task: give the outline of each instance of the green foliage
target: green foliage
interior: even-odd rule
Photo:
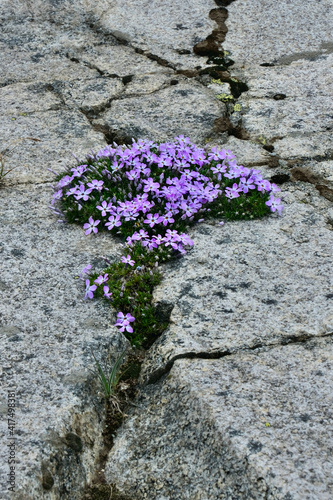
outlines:
[[[223,93],[216,95],[216,97],[217,99],[222,101],[223,102],[229,102],[233,100],[234,99],[232,95],[224,93]]]
[[[134,269],[122,263],[113,263],[102,272],[109,275],[108,285],[112,295],[112,306],[117,310],[121,310],[124,314],[131,313],[135,318],[135,328],[132,334],[126,331],[123,333],[130,341],[132,345],[148,348],[154,342],[167,326],[166,322],[160,322],[156,314],[156,310],[152,305],[152,296],[154,288],[162,281],[162,275],[155,266],[158,261],[155,259],[156,255],[145,251],[139,244],[133,248],[132,255],[136,257],[136,262],[141,269]],[[103,286],[98,286],[95,296],[103,297]],[[92,274],[92,280],[96,279],[99,273]]]
[[[173,250],[171,246],[161,245],[153,251],[149,251],[138,242],[130,247],[130,256],[135,262],[135,267],[119,262],[110,264],[102,273],[108,275],[107,282],[97,286],[95,297],[104,297],[103,287],[107,285],[111,293],[112,306],[117,310],[125,314],[129,313],[135,317],[135,327],[132,333],[125,331],[123,332],[133,345],[147,348],[159,337],[168,324],[164,321],[160,320],[152,303],[153,288],[161,282],[162,277],[158,265],[179,256],[179,252]],[[120,203],[129,199],[129,183],[127,178],[123,177],[112,171],[111,161],[109,157],[103,156],[99,158],[95,157],[87,158],[85,164],[89,166],[84,175],[85,184],[95,180],[104,182],[103,189],[103,197],[97,189],[91,192],[88,200],[78,204],[74,197],[64,195],[58,200],[61,209],[64,213],[68,222],[83,224],[91,217],[95,220],[101,219],[101,211],[96,207],[104,201],[113,199]],[[230,199],[223,194],[208,204],[210,209],[204,212],[204,219],[235,220],[248,220],[264,216],[270,213],[270,209],[265,203],[271,197],[268,193],[254,189],[245,194],[241,191],[238,198]],[[131,220],[125,221],[123,217],[121,226],[113,227],[109,232],[103,223],[98,227],[99,231],[107,231],[116,236],[120,235],[123,240],[142,228],[142,223],[137,220]],[[209,178],[214,186],[218,182],[223,191],[228,187],[232,188],[237,179],[230,179],[224,176],[218,181],[211,168],[217,166],[218,161],[212,161],[201,166],[200,173]],[[202,218],[203,214],[197,211],[190,220],[177,217],[171,227],[179,233],[187,232],[188,226],[196,224]],[[155,182],[159,182],[161,170],[154,162],[150,167],[150,176]],[[173,177],[180,174],[166,166],[163,170],[164,178]],[[72,173],[70,169],[57,176],[56,181],[60,181],[67,173],[70,177]],[[145,229],[151,238],[155,233],[156,228],[152,229],[146,224]],[[102,272],[101,271],[89,276],[91,285]],[[81,180],[78,176],[71,181],[71,186],[79,186]],[[152,147],[150,152],[157,153],[157,148]],[[131,196],[135,196],[136,192],[131,192]],[[125,257],[128,252],[125,247]]]
[[[116,389],[119,381],[121,377],[121,373],[120,369],[123,362],[124,355],[126,354],[124,350],[118,357],[114,365],[113,366],[109,375],[106,375],[99,362],[92,351],[92,355],[96,363],[97,371],[101,385],[104,391],[104,393],[107,399],[112,398],[110,397],[115,397],[116,393]]]

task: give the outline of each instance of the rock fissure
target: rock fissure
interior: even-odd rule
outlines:
[[[48,202],[46,164],[56,171],[68,150],[81,157],[91,149],[115,141],[123,144],[143,135],[154,140],[166,139],[182,133],[198,143],[219,140],[248,166],[268,166],[272,182],[283,184],[291,198],[281,221],[271,220],[275,229],[255,220],[252,233],[243,225],[223,226],[224,236],[215,234],[213,225],[202,228],[201,260],[193,264],[197,273],[205,258],[217,292],[207,303],[198,287],[183,296],[171,329],[177,324],[184,337],[176,336],[171,357],[160,369],[158,355],[149,383],[141,388],[144,398],[135,401],[114,443],[107,466],[108,474],[99,478],[132,493],[132,498],[204,498],[208,490],[211,498],[302,499],[308,495],[331,499],[331,435],[330,364],[332,331],[330,315],[333,293],[329,280],[332,230],[327,231],[322,219],[332,228],[333,214],[329,200],[333,201],[330,93],[325,90],[329,84],[332,47],[324,21],[330,18],[327,0],[308,5],[282,1],[278,4],[216,0],[216,8],[192,1],[188,19],[178,16],[186,2],[167,5],[169,23],[164,23],[161,2],[141,0],[137,6],[112,2],[116,23],[100,1],[88,7],[85,2],[29,1],[29,19],[25,2],[4,2],[1,51],[6,71],[1,80],[4,146],[26,132],[42,139],[38,147],[28,144],[14,151],[9,164],[21,166],[7,177],[0,210],[4,215],[0,293],[1,347],[7,360],[0,374],[6,384],[17,381],[18,427],[17,500],[43,497],[79,499],[83,484],[93,478],[102,443],[102,408],[93,409],[98,393],[85,373],[91,344],[105,356],[123,349],[102,304],[82,303],[82,290],[72,278],[89,262],[100,262],[100,254],[113,258],[119,251],[107,237],[85,240],[78,228],[56,224],[56,218],[45,215]],[[246,312],[250,325],[272,321],[273,314],[286,337],[266,345],[255,342],[253,347],[239,348],[237,336]],[[209,321],[207,308],[227,316],[232,333],[225,344]],[[253,292],[256,280],[268,291],[250,308],[252,297],[237,282],[239,275]],[[213,78],[231,87],[217,99],[206,88]],[[98,498],[127,498],[105,484],[104,490],[94,494]],[[292,331],[319,331],[323,320],[329,332],[322,335],[291,335]],[[1,486],[5,485],[7,457],[1,448]],[[179,264],[180,274],[191,274],[191,260]],[[140,26],[140,16],[146,7],[151,22]],[[194,308],[199,322],[208,323],[204,332],[192,321]],[[6,414],[6,392],[0,398],[1,413]],[[205,8],[215,28],[201,20]],[[151,406],[144,401],[156,390],[156,400]],[[220,287],[215,279],[222,274],[227,279]],[[168,297],[177,294],[170,284],[166,288]],[[191,48],[206,54],[206,63]],[[259,262],[255,273],[250,265],[256,258]],[[44,89],[28,86],[43,81]],[[281,43],[275,38],[282,26]],[[192,44],[184,44],[186,32]],[[150,23],[163,43],[155,38]],[[282,279],[273,281],[275,271]]]
[[[162,367],[151,373],[145,379],[144,383],[148,385],[157,383],[166,375],[168,374],[177,360],[186,359],[207,359],[205,360],[221,359],[230,356],[234,356],[243,353],[254,351],[262,352],[260,350],[267,350],[289,345],[304,344],[315,339],[329,337],[333,336],[333,332],[328,332],[319,336],[309,335],[286,337],[272,343],[261,343],[251,346],[241,347],[235,350],[229,350],[229,349],[220,351],[194,352],[183,353],[175,356],[168,360],[164,367]]]

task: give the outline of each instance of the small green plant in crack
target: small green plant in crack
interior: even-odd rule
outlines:
[[[98,152],[87,156],[86,160],[58,175],[50,208],[61,218],[59,222],[75,222],[81,224],[87,236],[103,231],[123,238],[123,254],[119,263],[112,263],[100,273],[91,273],[88,265],[79,276],[86,281],[85,299],[100,297],[111,302],[118,312],[116,326],[134,345],[148,347],[166,327],[166,323],[160,320],[152,303],[153,288],[162,280],[159,264],[186,254],[194,243],[186,232],[188,227],[212,218],[227,220],[248,220],[266,215],[271,212],[281,213],[283,207],[280,199],[273,196],[280,190],[276,185],[262,178],[260,171],[237,165],[235,157],[229,150],[214,148],[207,152],[191,143],[188,137],[180,136],[170,143],[156,143],[146,140],[141,140],[130,145],[110,145]]]
[[[117,404],[116,390],[120,379],[122,374],[120,369],[123,362],[126,351],[123,351],[117,358],[109,374],[103,369],[100,363],[93,352],[91,352],[96,364],[97,373],[105,396],[108,400],[112,400]]]
[[[27,137],[25,138],[20,138],[13,141],[4,149],[0,152],[0,184],[8,174],[18,167],[19,165],[10,169],[6,171],[5,172],[5,168],[6,156],[7,156],[17,147],[18,143],[23,141],[26,140],[31,140],[36,142],[40,142],[40,139],[35,138],[31,137]]]
[[[155,265],[158,262],[153,255],[144,250],[139,244],[132,248],[132,257],[136,259],[137,265],[135,269],[123,263],[112,263],[102,272],[108,276],[108,286],[112,296],[112,304],[115,309],[122,312],[118,313],[117,322],[120,317],[120,330],[130,341],[133,346],[147,348],[157,339],[166,327],[167,323],[160,320],[152,304],[153,290],[162,281],[162,274]],[[97,287],[95,294],[96,297],[104,297],[104,291],[101,287]],[[99,273],[93,273],[90,277],[93,283],[99,278]],[[132,318],[135,318],[135,329],[131,327]],[[129,323],[126,325],[126,317]]]

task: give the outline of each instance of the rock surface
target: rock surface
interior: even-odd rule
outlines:
[[[78,500],[94,474],[102,444],[103,406],[96,379],[87,368],[93,368],[90,349],[111,362],[125,343],[113,326],[115,313],[99,301],[83,302],[83,283],[75,278],[87,263],[102,269],[102,255],[118,260],[119,246],[106,235],[86,238],[80,228],[59,223],[47,208],[53,176],[47,169],[59,171],[72,162],[71,153],[81,156],[112,141],[147,136],[152,139],[172,139],[175,134],[184,133],[199,144],[227,145],[243,164],[260,167],[273,182],[283,182],[286,208],[283,217],[217,226],[204,224],[191,230],[196,246],[184,259],[165,268],[165,279],[155,293],[155,301],[173,308],[171,325],[147,356],[141,379],[158,382],[141,388],[142,397],[119,434],[108,461],[107,480],[136,498],[177,499],[235,498],[324,499],[332,497],[329,410],[329,393],[332,322],[332,229],[333,225],[332,144],[332,72],[331,7],[329,0],[308,4],[287,2],[228,0],[162,3],[143,0],[137,2],[69,0],[2,1],[0,49],[3,70],[0,76],[1,152],[5,152],[6,168],[14,168],[0,188],[1,207],[0,276],[1,420],[0,478],[1,498],[15,500]],[[9,432],[7,418],[7,390],[16,390],[16,492],[7,490]],[[221,68],[209,57],[223,54],[225,48],[235,65]],[[247,83],[249,90],[237,93],[237,78]],[[221,93],[228,95],[226,102],[215,97]]]
[[[329,297],[332,290],[332,261],[333,233],[326,213],[331,204],[318,195],[314,187],[304,183],[296,189],[291,183],[283,189],[288,190],[283,215],[253,221],[227,222],[223,227],[203,224],[190,233],[194,243],[194,249],[177,263],[167,266],[165,278],[154,294],[154,302],[160,308],[172,309],[169,327],[148,352],[142,376],[146,380],[154,380],[167,371],[177,357],[210,354],[215,356],[264,345],[283,344],[333,332],[333,301]]]
[[[192,53],[193,44],[209,35],[216,23],[207,16],[211,7],[198,0],[197,5],[177,4],[172,13],[156,3],[151,13],[156,26],[156,15],[169,19],[168,29],[161,23],[158,37],[151,41],[146,26],[139,41],[138,13],[144,23],[148,5],[143,2],[133,10],[133,5],[100,1],[90,5],[85,1],[67,2],[40,1],[24,2],[16,0],[2,3],[0,44],[2,68],[0,79],[1,135],[0,151],[4,154],[5,170],[14,168],[1,188],[1,279],[0,283],[1,395],[1,462],[0,471],[1,499],[79,499],[86,484],[94,476],[103,442],[103,406],[96,379],[88,370],[94,367],[90,351],[94,350],[97,356],[111,362],[123,347],[125,341],[113,326],[114,318],[111,309],[98,302],[83,302],[84,284],[75,278],[86,264],[91,263],[96,268],[105,267],[100,255],[119,259],[118,244],[105,235],[97,239],[84,237],[82,229],[58,223],[47,207],[51,194],[48,184],[54,179],[48,168],[59,171],[72,162],[71,152],[82,158],[92,149],[96,150],[111,140],[109,121],[116,120],[114,126],[115,138],[125,134],[146,134],[157,140],[158,135],[195,130],[198,139],[214,131],[214,120],[225,113],[225,107],[215,99],[214,93],[198,82],[177,74],[175,68],[191,69],[206,65],[206,59]],[[7,390],[16,390],[15,434],[16,440],[15,493],[8,490],[8,444],[11,440],[7,420]],[[143,125],[141,117],[155,103],[159,122],[162,113],[169,109],[169,121],[156,132],[151,126]],[[125,131],[118,119],[107,111],[113,108],[124,115]],[[131,119],[133,109],[137,109],[135,120]],[[162,59],[170,55],[170,64]]]
[[[243,131],[249,139],[260,142],[273,148],[277,166],[292,174],[297,171],[295,179],[308,181],[320,186],[321,194],[332,201],[333,197],[331,169],[322,168],[322,162],[332,161],[333,149],[333,82],[333,48],[330,21],[333,15],[333,8],[331,2],[312,2],[305,5],[298,2],[281,1],[277,7],[271,0],[249,2],[245,0],[235,2],[228,6],[229,15],[226,22],[228,31],[224,46],[235,63],[233,70],[237,76],[247,83],[249,90],[242,95],[238,102],[242,109],[240,121]],[[319,173],[320,181],[316,181]]]
[[[106,470],[106,476],[136,498],[172,499],[176,498],[205,500],[238,498],[247,499],[331,499],[333,491],[332,477],[333,465],[331,453],[333,438],[330,428],[333,401],[330,387],[333,381],[331,362],[333,351],[332,338],[313,340],[300,344],[260,349],[226,356],[216,360],[206,359],[180,359],[176,361],[168,376],[155,385],[149,386],[139,402],[141,411],[130,417],[119,434]]]

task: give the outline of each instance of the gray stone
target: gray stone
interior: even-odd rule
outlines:
[[[181,359],[176,361],[168,376],[157,384],[148,387],[139,402],[140,408],[134,410],[118,435],[106,467],[107,480],[138,499],[151,498],[155,500],[176,499],[269,499],[284,500],[289,497],[298,500],[314,498],[328,500],[333,496],[332,476],[333,464],[330,450],[333,444],[333,435],[330,423],[332,418],[332,395],[329,387],[333,383],[331,364],[333,352],[332,337],[297,344],[256,350],[223,357],[217,360],[201,359]]]
[[[127,84],[124,93],[124,95],[129,97],[150,94],[154,92],[158,91],[172,84],[176,86],[179,82],[184,81],[184,78],[180,76],[175,77],[175,75],[170,70],[169,73],[147,74],[134,76],[132,80]]]
[[[333,91],[332,83],[333,67],[333,54],[328,55],[309,62],[308,60],[298,60],[287,66],[279,65],[271,67],[263,67],[256,65],[246,67],[246,77],[249,90],[246,94],[248,97],[259,98],[271,98],[283,94],[288,98],[293,97],[324,97],[328,94],[332,95]]]
[[[332,96],[314,96],[310,99],[306,98],[290,98],[278,101],[263,98],[258,100],[254,99],[239,99],[243,109],[243,126],[252,138],[256,138],[263,137],[270,142],[277,138],[281,138],[286,136],[295,137],[305,134],[309,135],[320,132],[324,132],[332,127],[332,114],[333,110],[332,101]]]
[[[319,162],[311,161],[302,163],[301,166],[294,166],[291,171],[293,180],[299,180],[309,182],[315,185],[316,189],[320,192],[320,194],[329,200],[333,202],[333,161],[325,161]]]
[[[94,365],[90,349],[99,357],[107,358],[112,351],[116,356],[124,346],[124,340],[110,323],[110,307],[106,304],[83,301],[84,286],[82,281],[74,278],[88,262],[95,262],[95,266],[103,268],[102,254],[118,259],[116,244],[111,242],[106,234],[100,238],[87,240],[80,228],[60,225],[47,208],[49,194],[43,185],[1,190],[1,278],[6,287],[0,291],[2,381],[1,386],[1,399],[7,400],[7,388],[16,391],[16,498],[28,499],[43,498],[42,484],[39,479],[42,461],[46,461],[54,479],[51,498],[79,498],[80,488],[74,489],[70,484],[81,484],[94,474],[94,468],[102,442],[102,423],[100,417],[102,397],[98,395],[99,388],[89,371]],[[79,435],[83,446],[80,456],[68,450],[62,440],[69,431]],[[7,451],[5,445],[1,450],[1,487],[6,491],[4,480],[7,469]],[[2,429],[7,443],[11,439],[3,423]]]
[[[39,112],[31,114],[22,113],[15,116],[4,116],[1,122],[0,127],[3,149],[8,148],[13,151],[6,156],[6,169],[15,168],[7,177],[7,182],[11,183],[24,182],[41,182],[52,181],[54,177],[46,168],[51,168],[57,172],[63,171],[64,167],[76,161],[70,156],[72,152],[84,159],[90,148],[96,149],[105,144],[105,139],[102,133],[93,130],[87,118],[78,111],[64,108],[56,111]],[[32,141],[29,137],[36,139]]]
[[[120,96],[124,89],[124,85],[120,79],[100,78],[95,78],[93,79],[76,81],[74,82],[67,82],[61,85],[55,87],[56,91],[60,93],[64,100],[67,106],[71,107],[78,108],[85,113],[97,113],[109,106],[112,100]]]
[[[143,370],[143,379],[155,379],[167,370],[177,357],[187,355],[218,354],[237,351],[262,345],[272,345],[288,342],[292,339],[325,335],[332,329],[333,303],[325,297],[332,291],[331,279],[333,234],[327,226],[326,212],[330,204],[322,199],[314,187],[303,182],[297,190],[291,185],[284,184],[284,199],[285,209],[282,216],[271,216],[260,220],[233,222],[226,222],[224,226],[203,224],[190,232],[195,248],[178,262],[167,266],[166,276],[154,292],[154,303],[169,303],[173,308],[170,319],[170,326],[149,351]]]
[[[215,22],[209,18],[210,10],[216,8],[216,3],[212,0],[207,1],[201,0],[163,3],[157,0],[139,0],[136,4],[135,16],[128,15],[133,6],[131,2],[127,0],[123,2],[113,2],[104,14],[101,20],[102,25],[112,32],[118,32],[121,37],[130,41],[131,45],[161,58],[181,69],[191,69],[198,65],[205,66],[205,58],[199,57],[193,53],[193,46],[200,41],[206,39],[217,26]],[[121,34],[126,33],[126,38]]]
[[[193,142],[201,143],[214,132],[215,120],[225,113],[225,105],[217,100],[212,92],[201,85],[191,81],[184,81],[177,85],[166,88],[146,96],[114,101],[111,105],[110,109],[103,113],[99,119],[93,122],[96,128],[106,131],[116,132],[120,137],[132,138],[150,138],[154,140],[171,140],[180,133],[190,137]]]
[[[331,31],[332,5],[329,0],[305,3],[298,0],[291,3],[287,0],[283,0],[277,4],[272,0],[244,0],[228,5],[229,16],[226,22],[228,29],[226,40],[224,44],[224,49],[230,52],[231,58],[239,65],[248,65],[279,62],[283,58],[285,63],[289,61],[306,58],[311,60],[315,57],[325,56],[331,49],[327,43],[332,41]]]
[[[321,133],[309,134],[303,134],[299,136],[287,136],[274,142],[274,148],[279,157],[286,160],[308,160],[312,158],[319,158],[323,159],[331,157],[333,154],[333,141],[331,132],[319,132]]]
[[[171,71],[166,68],[161,69],[157,62],[151,60],[143,55],[136,53],[132,48],[121,45],[103,46],[97,45],[91,46],[84,46],[72,53],[77,58],[83,62],[98,68],[104,75],[116,75],[120,77],[124,77],[130,75],[139,75],[147,73],[156,73],[162,71],[166,72]]]
[[[218,27],[221,40],[226,12],[212,1],[162,3],[142,0],[138,3],[76,0],[2,0],[0,48],[4,70],[0,76],[1,138],[0,152],[6,152],[6,168],[14,168],[1,186],[0,297],[1,388],[0,393],[1,432],[0,479],[3,500],[80,499],[84,485],[92,480],[102,445],[104,406],[97,380],[87,369],[94,367],[90,350],[109,363],[127,343],[114,326],[115,311],[102,301],[83,301],[84,283],[75,277],[89,261],[96,270],[104,267],[103,255],[118,261],[121,249],[106,234],[85,238],[82,228],[60,224],[47,208],[51,196],[47,185],[53,178],[46,168],[58,171],[78,160],[70,159],[71,152],[81,157],[115,139],[145,136],[162,140],[183,133],[199,144],[224,145],[237,154],[238,163],[261,168],[269,178],[286,171],[293,182],[284,184],[287,206],[284,215],[250,223],[204,224],[191,230],[196,246],[184,259],[165,268],[165,279],[154,295],[161,314],[173,308],[171,325],[146,358],[142,379],[156,379],[171,368],[171,378],[141,389],[142,399],[117,440],[107,471],[108,479],[141,498],[208,498],[251,498],[315,498],[330,498],[330,460],[326,455],[332,439],[324,407],[330,396],[321,381],[331,380],[326,361],[332,347],[319,337],[332,334],[332,285],[330,281],[332,237],[331,171],[332,145],[330,114],[332,44],[328,0],[310,4],[237,1],[229,5],[228,32],[225,45],[234,61],[232,75],[249,84],[249,90],[235,103],[225,105],[215,95],[230,92],[232,81],[217,87],[207,73],[196,79],[186,78],[208,68],[207,58],[193,53],[193,46],[205,40]],[[8,388],[16,390],[17,468],[15,496],[6,491],[8,425],[6,421]],[[221,357],[232,352],[225,360],[182,360],[177,357]],[[231,384],[239,397],[228,396]],[[277,64],[273,67],[260,67],[264,62]],[[224,387],[215,394],[216,383]],[[289,447],[295,458],[288,458]]]
[[[292,5],[285,1],[279,3],[278,7],[269,0],[260,3],[260,30],[258,30],[258,2],[239,2],[228,6],[229,15],[227,21],[228,30],[224,46],[235,63],[233,70],[236,76],[247,83],[248,91],[242,94],[237,104],[241,106],[240,116],[231,115],[230,121],[235,126],[240,128],[243,136],[274,148],[275,160],[271,159],[269,165],[286,169],[291,168],[304,169],[302,176],[294,177],[303,180],[316,179],[315,185],[321,186],[320,193],[332,200],[330,173],[318,163],[332,158],[333,146],[331,131],[332,127],[333,63],[331,32],[328,20],[333,11],[329,1],[305,5],[297,2]],[[246,9],[246,27],[240,22]],[[298,11],[303,13],[297,16]]]
[[[252,166],[258,166],[268,165],[271,157],[269,153],[263,149],[262,144],[261,143],[248,140],[246,141],[238,139],[235,137],[230,136],[226,141],[218,144],[221,148],[229,149],[236,156],[237,164],[241,165]],[[210,144],[213,146],[213,143]]]

